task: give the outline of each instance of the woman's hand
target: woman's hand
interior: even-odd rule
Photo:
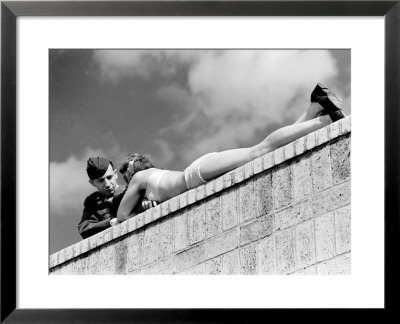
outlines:
[[[118,222],[117,218],[113,218],[111,219],[110,220],[110,224],[111,226],[115,226],[120,223]]]
[[[147,200],[149,199],[145,198],[142,201],[142,208],[145,210],[149,209],[153,207],[157,206],[157,202],[155,201]]]

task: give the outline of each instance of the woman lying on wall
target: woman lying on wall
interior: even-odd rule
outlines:
[[[162,170],[155,167],[147,156],[135,153],[130,154],[121,164],[120,171],[128,185],[127,190],[120,204],[117,214],[118,221],[122,222],[133,216],[138,203],[145,197],[150,201],[160,203],[198,186],[227,172],[244,165],[248,162],[285,145],[295,140],[332,123],[344,117],[342,110],[342,101],[332,92],[322,84],[317,84],[311,95],[311,105],[294,124],[281,128],[272,133],[261,142],[251,147],[233,149],[220,152],[209,153],[197,159],[183,171]]]

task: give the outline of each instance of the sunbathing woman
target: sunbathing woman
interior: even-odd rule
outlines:
[[[342,102],[327,88],[321,84],[317,84],[311,95],[311,104],[305,113],[293,124],[279,129],[272,133],[257,145],[246,148],[240,148],[206,154],[193,162],[183,172],[157,169],[147,156],[135,153],[131,154],[123,161],[119,170],[128,184],[127,190],[120,204],[117,214],[118,221],[121,222],[133,216],[138,203],[142,201],[142,197],[146,197],[148,200],[160,203],[202,184],[265,154],[285,145],[299,138],[330,124],[335,121],[344,117],[342,110]]]

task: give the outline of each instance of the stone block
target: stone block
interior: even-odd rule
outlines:
[[[280,211],[275,213],[275,225],[274,231],[282,230],[310,219],[313,217],[313,212],[311,203],[308,199],[295,205],[290,206]]]
[[[240,245],[244,245],[254,241],[259,240],[263,238],[272,234],[273,230],[273,218],[272,214],[270,214],[259,218],[252,222],[241,226],[240,229]]]
[[[126,234],[127,234],[128,230],[127,224],[128,225],[127,221],[122,221],[124,222],[120,223],[119,228],[120,226],[120,236],[122,236]],[[138,222],[138,227],[139,225],[139,220]]]
[[[313,149],[316,145],[316,139],[315,132],[311,132],[313,133],[309,133],[306,137],[306,149],[309,150]]]
[[[271,168],[275,165],[274,152],[270,152],[262,157],[263,163],[263,169],[266,170]]]
[[[142,213],[140,214],[142,215],[141,218],[144,219],[144,224],[146,225],[151,223],[152,221],[153,223],[153,211],[151,207],[150,209],[149,209]],[[129,230],[129,222],[128,224],[128,232]],[[160,206],[161,208],[162,210],[162,206]],[[162,204],[165,205],[167,204]]]
[[[177,211],[178,207],[178,198],[176,197],[174,197],[169,200],[168,201],[169,209],[170,213],[172,213],[176,211]]]
[[[179,273],[179,275],[204,275],[205,273],[205,263],[201,263],[203,264],[200,264],[191,268],[192,269],[185,270]]]
[[[137,228],[141,228],[145,226],[145,213],[141,213],[139,214],[133,217],[135,217],[136,218]],[[150,210],[151,212],[151,209]]]
[[[295,230],[296,236],[296,269],[299,269],[307,267],[315,263],[315,247],[314,226],[314,222],[311,220],[298,225],[297,225]]]
[[[294,144],[293,142],[288,144],[283,147],[284,151],[284,159],[287,160],[288,160],[294,157],[295,154],[294,149]]]
[[[334,214],[335,213],[331,212],[315,219],[315,229],[316,251],[316,261],[319,262],[328,259],[332,258],[335,254],[335,242],[334,233],[335,235],[334,226]]]
[[[352,254],[348,253],[336,257],[322,263],[317,264],[317,274],[320,275],[350,275],[351,273],[351,255]]]
[[[329,127],[329,134],[330,140],[337,138],[340,134],[340,125],[339,121],[332,123]]]
[[[99,258],[99,266],[100,268],[99,273],[103,275],[110,275],[115,274],[116,271],[115,266],[115,247],[113,244],[109,244],[104,246],[100,249]]]
[[[313,203],[314,217],[322,215],[337,208],[344,206],[350,203],[351,197],[351,182],[347,182],[340,185],[336,186],[317,195],[313,199]]]
[[[77,275],[85,275],[87,267],[86,266],[87,258],[83,257],[84,258],[80,258],[74,259],[71,263],[72,270],[72,274]]]
[[[200,185],[199,187],[195,188],[196,192],[196,201],[202,200],[205,196],[205,185]]]
[[[154,262],[158,257],[158,228],[157,224],[154,223],[145,228],[144,232],[143,241],[142,263],[145,265]]]
[[[179,204],[179,208],[182,209],[186,207],[187,205],[187,192],[184,193],[178,196]]]
[[[311,195],[312,191],[311,169],[310,156],[309,154],[301,157],[292,163],[292,172],[293,194],[293,200],[296,202],[300,201],[307,197]]]
[[[208,200],[205,204],[205,208],[206,212],[205,211],[206,219],[206,237],[208,238],[222,232],[222,219],[221,204],[221,200],[220,196],[214,196],[214,197]]]
[[[260,158],[256,158],[253,162],[254,174],[257,174],[263,171],[263,164],[262,157],[258,157]]]
[[[61,264],[65,262],[66,260],[66,249],[63,249],[59,251],[59,256],[58,261],[59,259],[59,264]]]
[[[205,257],[205,246],[204,244],[200,244],[189,249],[176,254],[173,258],[174,264],[175,272],[178,273],[184,270],[189,269],[198,264],[200,264],[204,262],[206,258]]]
[[[135,216],[127,220],[128,225],[127,223],[128,232],[130,233],[136,230],[137,228],[137,216]],[[149,210],[146,212],[150,212]]]
[[[166,202],[168,201],[164,202],[160,205],[161,209],[161,217],[164,217],[169,214],[168,202]]]
[[[253,161],[249,162],[244,165],[244,179],[247,179],[251,177],[252,175],[253,177],[254,172]]]
[[[58,252],[55,253],[50,255],[49,258],[49,268],[52,268],[58,265]]]
[[[256,217],[267,215],[273,211],[273,201],[272,178],[272,172],[267,172],[269,173],[264,173],[254,179],[254,185],[256,202],[255,206],[256,212]]]
[[[195,201],[196,203],[196,190],[194,189],[190,189],[192,190],[187,191],[187,196],[188,200],[187,198],[188,205],[193,204]]]
[[[188,219],[189,226],[188,227],[188,232],[189,244],[191,245],[201,241],[204,240],[205,236],[205,205],[201,203],[200,204],[194,205],[190,211],[190,215]]]
[[[228,190],[223,193],[221,197],[222,203],[222,212],[223,228],[224,230],[232,228],[238,224],[239,212],[239,197],[238,192],[235,188],[231,188],[233,189]]]
[[[321,145],[327,142],[328,142],[329,138],[328,133],[328,127],[324,127],[316,131],[316,143],[317,145]]]
[[[126,239],[120,241],[115,244],[115,270],[116,270],[115,274],[126,274],[127,270],[127,257],[128,249],[127,240]]]
[[[240,250],[240,274],[245,275],[252,275],[257,274],[257,245],[256,243],[252,243],[242,247]]]
[[[71,260],[73,256],[73,246],[69,246],[65,248],[65,261]]]
[[[158,260],[158,261],[147,266],[142,269],[141,274],[146,275],[169,275],[173,274],[173,257],[171,256],[167,258],[162,260]]]
[[[304,153],[306,150],[306,138],[305,136],[298,139],[294,142],[295,153],[296,155],[300,155]]]
[[[226,275],[234,275],[239,274],[239,250],[237,249],[223,255],[223,274]]]
[[[174,229],[175,233],[174,242],[174,250],[177,251],[184,249],[189,245],[188,232],[188,214],[185,212],[180,212],[174,219]]]
[[[81,241],[81,254],[82,254],[86,253],[89,249],[89,238],[87,238]]]
[[[277,266],[277,274],[287,274],[293,272],[295,269],[295,240],[293,232],[293,228],[290,228],[283,231],[275,233]]]
[[[335,231],[334,214],[335,213],[331,212],[315,219],[314,221],[315,229],[315,245],[316,261],[318,262],[326,260],[332,258],[335,254]]]
[[[215,192],[218,192],[223,190],[224,188],[224,180],[223,176],[221,176],[215,179]]]
[[[225,253],[237,248],[238,247],[239,235],[238,231],[236,228],[225,232],[208,240],[205,244],[206,248],[206,255],[207,259],[213,258],[217,256]]]
[[[234,179],[234,174],[233,172],[229,172],[223,175],[224,185],[225,188],[229,188],[234,182],[234,180],[232,182],[232,176],[233,178]]]
[[[73,262],[68,262],[64,264],[61,268],[61,273],[59,274],[66,275],[70,275],[74,274],[73,271]]]
[[[152,220],[154,221],[160,218],[161,218],[161,207],[162,206],[158,205],[150,209],[151,213],[152,211]]]
[[[112,227],[110,227],[105,230],[104,231],[103,239],[103,243],[107,243],[112,240]]]
[[[214,181],[210,181],[205,184],[205,189],[206,195],[207,197],[213,195],[215,192],[215,183]]]
[[[332,178],[330,158],[330,150],[329,145],[316,150],[313,154],[311,158],[312,162],[312,177],[313,187],[314,193],[316,193],[333,186],[333,182]]]
[[[341,254],[347,252],[351,250],[351,209],[350,205],[349,205],[335,211],[335,228],[336,246],[336,250],[337,254]]]
[[[72,250],[73,248],[73,253],[72,257],[75,258],[81,254],[81,246],[80,242],[76,242],[78,243],[74,244]]]
[[[284,152],[284,148],[283,147],[276,149],[274,152],[274,164],[277,165],[283,163],[285,160]]]
[[[276,255],[275,246],[275,236],[270,236],[258,242],[258,274],[276,274],[276,260],[275,253]]]
[[[97,246],[97,236],[95,235],[93,235],[88,238],[89,244],[88,243],[89,247],[88,250],[92,250],[96,248]]]
[[[256,217],[255,208],[254,209],[255,204],[254,183],[253,179],[247,180],[244,184],[239,187],[240,203],[240,222],[243,222],[252,219]]]
[[[286,164],[285,164],[273,170],[272,177],[274,203],[275,209],[279,209],[288,206],[292,201],[292,189],[291,168]]]
[[[340,119],[341,125],[341,132],[343,135],[351,132],[351,116],[349,116],[345,118],[341,120]]]
[[[159,243],[158,252],[159,258],[163,258],[168,255],[172,254],[174,250],[174,219],[170,217],[166,217],[166,219],[162,220],[159,224]]]
[[[218,275],[222,274],[222,257],[218,257],[208,261],[205,264],[205,274],[210,275]]]
[[[115,239],[119,237],[120,235],[120,226],[118,225],[114,226],[112,228],[112,235],[113,239]]]
[[[245,179],[244,175],[245,169],[244,171],[244,166],[237,168],[234,171],[234,183],[236,184],[240,183]]]
[[[143,242],[143,238],[144,232],[145,231],[141,230],[132,234],[126,238],[127,246],[127,253],[126,268],[127,272],[131,272],[137,270],[142,264]]]
[[[91,253],[87,256],[86,267],[86,269],[85,274],[92,275],[96,275],[100,274],[100,269],[99,258],[100,254],[99,250],[98,250]]]
[[[332,165],[332,175],[334,184],[339,184],[350,179],[351,173],[351,162],[350,164],[351,156],[351,141],[350,137],[344,137],[330,145],[330,149]]]

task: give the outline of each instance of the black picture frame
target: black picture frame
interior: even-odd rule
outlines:
[[[397,307],[394,296],[399,287],[398,270],[392,263],[398,258],[400,201],[399,197],[400,115],[400,0],[394,1],[149,1],[100,1],[1,1],[1,270],[1,322],[12,323],[57,323],[160,322],[190,323],[207,322],[233,322],[239,320],[240,315],[249,315],[253,318],[265,315],[265,310],[232,310],[222,309],[206,310],[182,309],[178,310],[156,309],[22,309],[16,308],[16,246],[17,242],[16,223],[17,200],[16,171],[17,160],[16,153],[17,130],[16,123],[16,49],[17,39],[16,20],[18,16],[384,16],[385,21],[385,205],[385,314]],[[368,107],[364,113],[374,113],[372,108]],[[380,310],[376,317],[382,322],[382,314]],[[368,319],[374,319],[369,312]]]

